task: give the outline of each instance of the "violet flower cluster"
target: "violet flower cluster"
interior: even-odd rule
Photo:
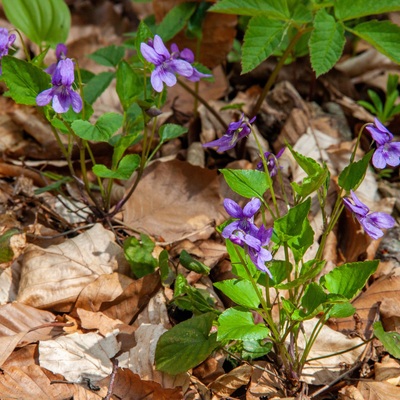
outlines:
[[[203,144],[203,147],[218,147],[217,152],[223,152],[232,149],[242,138],[246,137],[251,133],[251,129],[250,124],[255,121],[256,117],[254,117],[248,121],[244,119],[244,113],[241,117],[238,122],[232,122],[230,123],[226,132],[222,137],[216,140]]]
[[[375,167],[381,169],[385,168],[387,164],[388,165],[394,167],[400,165],[400,142],[393,142],[393,134],[375,117],[374,125],[366,127],[377,144],[377,149],[376,149],[372,158],[372,162]]]
[[[167,49],[160,36],[155,35],[154,39],[149,41],[148,43],[141,43],[140,49],[143,56],[150,63],[154,64],[155,68],[151,74],[151,86],[158,92],[162,92],[163,88],[163,83],[170,87],[175,85],[177,82],[176,74],[180,75],[193,82],[199,81],[202,78],[211,77],[211,75],[199,72],[192,64],[194,61],[194,54],[190,49],[186,48],[180,52],[176,44],[171,44],[171,54]]]
[[[371,214],[369,208],[363,203],[362,203],[352,190],[351,192],[350,190],[351,198],[344,198],[343,200],[346,207],[352,212],[363,228],[366,233],[373,239],[377,239],[383,236],[383,232],[382,229],[390,229],[395,225],[395,221],[393,217],[388,214],[381,212],[372,212]]]
[[[223,229],[222,236],[245,249],[251,260],[260,271],[265,272],[272,278],[270,271],[266,266],[266,262],[271,261],[272,257],[271,253],[265,248],[269,243],[273,232],[273,228],[266,229],[263,224],[259,229],[254,223],[254,216],[261,207],[261,202],[258,198],[254,198],[242,208],[234,201],[228,198],[224,200],[224,207],[228,214],[235,219]]]
[[[12,46],[16,39],[16,35],[14,34],[9,34],[8,30],[5,28],[0,28],[0,75],[2,74],[1,63],[1,58],[6,55],[8,55],[9,48]]]
[[[36,102],[38,106],[44,106],[48,104],[52,101],[52,107],[56,113],[64,113],[68,111],[70,107],[77,113],[81,111],[83,106],[83,103],[80,95],[73,90],[72,85],[74,82],[74,64],[72,60],[66,57],[67,50],[64,44],[59,44],[57,47],[56,53],[58,61],[50,66],[47,71],[52,77],[52,88],[46,90],[40,93],[36,98]]]
[[[270,177],[273,177],[277,175],[278,171],[278,165],[277,161],[281,156],[283,153],[285,149],[285,147],[284,147],[275,155],[268,151],[264,153],[264,157],[266,161],[266,165],[268,169]],[[256,169],[260,171],[264,171],[264,165],[262,160],[257,164]]]

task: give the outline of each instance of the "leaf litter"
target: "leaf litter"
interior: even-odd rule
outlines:
[[[91,225],[90,229],[78,229],[76,237],[44,239],[45,245],[31,244],[33,237],[17,234],[10,239],[11,257],[3,265],[0,277],[0,358],[1,362],[0,391],[2,398],[41,399],[102,399],[113,386],[113,399],[168,399],[195,398],[229,398],[248,385],[247,399],[260,399],[266,395],[283,396],[278,381],[273,379],[268,365],[259,360],[252,366],[246,363],[227,372],[222,366],[225,354],[217,352],[191,373],[171,377],[154,369],[154,353],[158,338],[171,326],[168,304],[173,294],[162,285],[157,273],[133,280],[114,232],[99,224]],[[191,165],[181,147],[175,146],[170,160],[159,160],[152,164],[122,213],[121,224],[128,232],[146,232],[162,247],[168,247],[174,259],[183,248],[212,268],[212,279],[229,273],[224,248],[213,229],[227,217],[221,203],[224,190],[215,170]],[[1,162],[0,206],[3,213],[13,218],[10,225],[2,218],[2,226],[17,226],[29,233],[53,228],[52,237],[59,231],[80,227],[77,221],[65,221],[59,210],[54,214],[33,202],[30,190],[16,191],[17,177],[29,176],[31,186],[43,186],[40,173],[30,174],[29,161],[44,160],[46,166],[58,158],[51,133],[36,114],[1,96],[1,150],[8,155]],[[301,153],[331,164],[336,177],[349,157],[352,143],[343,136],[354,128],[341,126],[339,117],[304,100],[300,84],[291,77],[289,67],[262,106],[263,137],[276,131],[276,151],[287,141]],[[373,323],[379,315],[386,330],[399,332],[399,311],[395,301],[399,291],[398,273],[399,261],[394,253],[390,263],[353,303],[358,317],[331,321],[315,344],[313,359],[360,344],[360,339],[348,338],[349,334],[369,338]],[[323,87],[347,115],[364,122],[372,120],[372,116],[349,96],[357,83],[375,87],[375,77],[393,65],[386,57],[378,58],[368,50],[363,54],[377,63],[367,63],[356,57],[338,64],[338,70],[347,75],[344,87],[333,87],[328,77],[322,79]],[[374,380],[360,380],[355,386],[347,385],[338,392],[342,399],[394,399],[399,397],[399,364],[389,356],[377,361],[382,349],[376,344],[362,360],[363,365],[374,370]],[[70,47],[77,58],[92,52],[106,41],[118,44],[119,14],[109,1],[103,2],[102,9],[112,11],[105,27],[89,24],[79,12],[79,1],[73,6],[81,25],[73,26]],[[333,240],[331,259],[343,262],[364,257],[371,259],[387,251],[384,240],[374,245],[357,233],[357,227],[347,215],[341,222]],[[309,363],[304,373],[304,380],[316,386],[328,385],[357,362],[365,349],[361,347],[341,357]],[[390,213],[400,189],[392,185],[391,198],[381,199],[375,175],[368,170],[365,186],[360,188],[364,200]],[[234,34],[235,21],[226,18],[222,33],[209,28],[211,46],[219,41],[223,49],[218,55],[224,60]],[[172,90],[166,107],[174,110],[175,118],[192,112],[192,99]],[[224,72],[220,68],[216,86],[206,85],[201,93],[210,101],[220,99],[230,90]],[[202,133],[209,141],[221,135],[221,126],[203,111],[201,115]],[[242,100],[248,106],[254,102],[256,89],[246,84],[246,91],[239,91],[236,101],[220,102],[225,106]],[[302,172],[285,152],[282,163],[295,181],[300,180]],[[116,110],[117,101],[105,95],[96,102],[97,110]],[[211,292],[212,280],[203,285],[200,274],[188,273],[188,282]],[[206,166],[226,165],[234,156],[230,160],[207,159]],[[321,232],[320,215],[313,215],[314,231]],[[158,18],[162,20],[161,1],[153,1]],[[212,380],[206,380],[207,373],[200,371],[206,364],[211,371]],[[205,52],[205,63],[213,66],[212,54]],[[52,166],[61,173],[63,165]],[[86,59],[89,68],[97,65]],[[17,159],[22,156],[27,160],[21,164]],[[97,147],[96,152],[101,154],[105,150]],[[245,79],[255,79],[250,72]]]

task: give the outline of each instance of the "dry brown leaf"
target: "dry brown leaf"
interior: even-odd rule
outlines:
[[[362,395],[364,400],[398,400],[400,397],[400,387],[396,387],[388,383],[383,382],[365,381],[360,381],[357,386]]]
[[[124,275],[118,274],[102,275],[96,280],[83,289],[78,298],[75,307],[95,312],[100,311],[110,318],[118,319],[129,325],[137,316],[153,295],[157,292],[161,285],[159,273],[155,272],[140,279],[134,280]]]
[[[54,373],[62,374],[68,380],[72,382],[81,382],[86,378],[96,381],[106,377],[112,372],[112,363],[110,359],[116,355],[120,349],[120,344],[117,339],[119,331],[115,330],[110,334],[103,336],[99,334],[91,332],[86,334],[75,333],[70,335],[62,336],[54,340],[43,341],[39,343],[39,361],[40,365]]]
[[[346,386],[339,391],[339,399],[342,400],[364,400],[364,398],[360,391],[354,386]]]
[[[21,259],[17,259],[5,270],[1,272],[0,279],[0,304],[3,304],[15,301],[17,297],[20,277],[22,266]]]
[[[277,373],[275,369],[274,369],[272,365],[264,361],[256,361],[255,365],[261,368],[254,368],[251,378],[250,384],[246,398],[246,400],[255,400],[259,399],[263,397],[269,397],[282,395],[281,390],[282,386],[282,382],[277,378],[276,379]],[[265,371],[261,369],[262,367]]]
[[[115,242],[113,233],[105,229],[99,223],[89,230],[82,234],[59,245],[53,245],[45,249],[32,245],[28,246],[24,255],[19,291],[17,300],[22,303],[28,304],[34,307],[51,309],[59,311],[70,311],[81,290],[100,275],[109,274],[117,270],[126,270],[128,267],[121,248]]]
[[[119,368],[115,377],[115,380],[113,394],[120,399],[127,400],[136,400],[140,399],[153,400],[183,400],[182,388],[178,387],[168,389],[164,388],[158,383],[151,381],[143,380],[136,374],[134,374],[130,369]],[[110,378],[106,378],[99,382],[99,385],[104,385],[108,386]]]
[[[376,381],[385,382],[389,383],[395,386],[400,386],[400,362],[394,359],[389,356],[385,356],[380,363],[376,362],[374,366],[375,378]]]
[[[157,238],[161,237],[167,242],[177,241],[186,237],[193,241],[201,238],[206,240],[214,231],[214,224],[222,222],[223,212],[222,203],[218,193],[219,185],[216,172],[194,166],[186,162],[174,160],[165,162],[156,162],[148,167],[133,196],[128,200],[124,213],[124,221],[128,226]]]
[[[253,369],[250,365],[244,364],[223,375],[219,377],[213,382],[208,386],[214,393],[220,396],[228,396],[241,387],[246,386],[249,382]]]
[[[173,376],[163,372],[155,370],[154,363],[156,346],[160,337],[166,330],[163,325],[159,324],[160,325],[143,324],[135,331],[135,338],[137,345],[125,353],[118,357],[119,365],[124,368],[128,368],[133,372],[139,375],[142,379],[151,380],[158,383],[164,388],[173,388],[179,386],[184,387],[184,390],[189,386],[189,379],[188,374],[184,373]]]

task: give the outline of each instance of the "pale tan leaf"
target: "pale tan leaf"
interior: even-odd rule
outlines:
[[[39,362],[41,366],[55,373],[61,374],[68,380],[74,382],[81,382],[85,377],[95,381],[103,378],[109,375],[112,371],[112,363],[110,360],[121,349],[116,337],[120,331],[116,330],[105,337],[99,334],[91,332],[86,334],[75,333],[70,335],[60,337],[54,340],[43,341],[39,343]]]
[[[255,365],[260,368],[254,368],[251,378],[250,384],[246,398],[246,400],[254,400],[259,399],[265,396],[271,397],[275,396],[282,395],[282,383],[277,377],[278,373],[273,366],[269,363],[265,361],[256,361]]]
[[[384,382],[364,381],[360,381],[357,386],[362,395],[364,400],[398,400],[400,397],[400,388]]]
[[[82,234],[59,245],[54,245],[44,249],[31,245],[25,251],[19,291],[18,296],[18,301],[39,308],[45,308],[60,311],[70,311],[74,302],[82,289],[88,284],[96,279],[99,275],[112,273],[120,268],[126,268],[127,263],[124,259],[122,249],[115,243],[113,234],[97,223],[94,227]]]
[[[22,266],[21,260],[17,258],[5,271],[1,272],[0,279],[0,304],[8,303],[16,300],[18,292],[19,283]]]
[[[354,386],[346,386],[339,391],[339,399],[342,400],[364,400],[364,398],[359,390]]]
[[[76,303],[75,307],[91,311],[100,311],[111,318],[118,319],[129,325],[137,316],[141,310],[158,290],[161,286],[159,272],[147,275],[140,279],[134,280],[124,275],[118,274],[103,275],[87,286],[80,294]]]
[[[394,359],[389,356],[385,356],[380,363],[376,362],[374,366],[375,376],[375,381],[385,382],[389,383],[395,386],[400,386],[400,362]]]
[[[187,374],[180,374],[173,376],[155,370],[154,363],[156,345],[160,337],[166,330],[163,325],[158,325],[144,324],[135,331],[135,337],[137,345],[127,352],[118,357],[119,365],[124,368],[128,368],[133,372],[138,374],[142,379],[155,381],[165,388],[173,388],[179,386],[187,387],[189,383],[189,379]]]
[[[128,369],[119,368],[115,377],[115,380],[113,394],[120,399],[127,400],[137,400],[141,399],[152,400],[183,400],[183,392],[180,387],[168,388],[164,388],[158,383],[152,381],[142,380],[139,376]],[[105,378],[97,384],[102,385],[106,385],[108,386],[110,378]]]
[[[218,193],[219,185],[216,172],[194,166],[188,163],[176,160],[164,162],[156,162],[148,167],[133,196],[128,200],[124,213],[124,220],[127,225],[142,232],[149,234],[154,237],[162,237],[166,242],[177,241],[186,237],[193,241],[200,238],[207,239],[214,231],[214,224],[222,222],[224,214],[220,197]]]
[[[250,365],[244,364],[223,375],[219,377],[213,382],[208,387],[216,394],[220,396],[228,396],[232,394],[236,390],[243,386],[248,385],[253,369]]]

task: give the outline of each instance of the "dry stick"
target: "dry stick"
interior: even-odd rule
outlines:
[[[113,393],[113,390],[115,382],[116,375],[118,368],[118,360],[116,359],[112,359],[112,364],[113,366],[108,389],[106,396],[102,399],[105,400],[110,400]]]

